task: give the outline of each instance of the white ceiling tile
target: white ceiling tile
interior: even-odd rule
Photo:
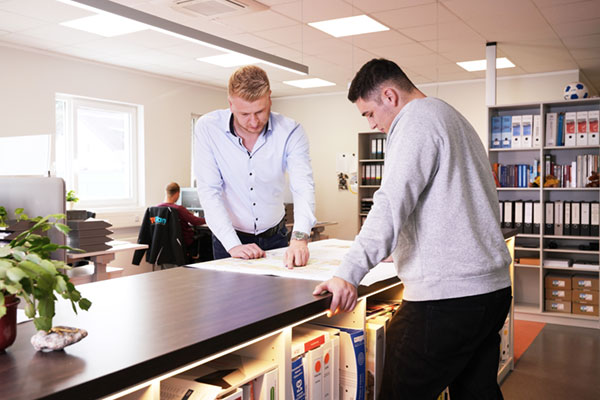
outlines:
[[[598,48],[600,45],[600,34],[593,34],[595,35],[576,36],[563,38],[562,41],[568,48],[573,49],[581,49]]]
[[[470,27],[488,41],[505,42],[519,41],[525,38],[531,40],[549,38],[556,38],[556,34],[552,28],[538,11],[531,13],[490,15],[486,17],[479,17],[468,20],[467,22]]]
[[[587,35],[596,34],[600,33],[600,18],[595,18],[590,20],[580,21],[576,23],[569,22],[565,23],[554,24],[553,27],[560,37],[565,37]]]
[[[496,0],[441,0],[441,4],[464,21],[469,21],[476,19],[490,20],[501,15],[532,15],[538,12],[536,7],[528,0],[504,0],[500,1]]]
[[[122,40],[134,45],[150,48],[155,48],[175,46],[179,44],[186,43],[186,40],[157,31],[150,29],[146,30],[135,32],[120,36]]]
[[[465,52],[473,52],[478,51],[485,55],[485,50],[486,44],[485,40],[474,38],[474,40],[456,39],[445,39],[434,41],[426,41],[421,43],[432,51],[442,53]]]
[[[595,60],[600,58],[600,42],[597,47],[581,49],[576,49],[569,51],[573,57],[579,64],[585,60]]]
[[[47,22],[42,22],[41,20],[17,14],[0,9],[0,27],[4,30],[11,32],[16,32],[41,26],[48,24]]]
[[[276,55],[280,57],[300,63],[304,63],[303,58],[303,53],[294,49],[288,47],[277,45],[276,45],[261,49],[261,50],[270,54]]]
[[[71,45],[98,40],[101,36],[83,31],[70,28],[55,24],[51,24],[49,25],[45,25],[41,27],[23,31],[21,32],[27,35],[42,40],[51,40],[62,45]]]
[[[237,17],[221,18],[214,20],[220,22],[227,26],[234,27],[250,32],[254,32],[264,30],[266,26],[273,28],[277,28],[295,25],[298,22],[269,10],[249,14],[247,15]]]
[[[130,54],[146,50],[146,48],[138,45],[134,45],[123,41],[118,37],[114,37],[112,38],[105,38],[94,41],[82,43],[78,45],[84,48],[94,49],[98,49],[99,51],[117,56]]]
[[[201,57],[206,57],[215,55],[224,54],[221,51],[198,44],[194,43],[186,43],[174,46],[164,47],[160,49],[167,54],[171,54],[189,58],[193,59]]]
[[[276,43],[288,46],[292,46],[299,49],[302,46],[295,46],[298,44],[321,41],[331,39],[332,37],[316,29],[306,25],[297,24],[282,28],[261,30],[253,33],[255,35],[266,40]]]
[[[313,55],[318,55],[327,53],[345,51],[350,52],[352,49],[352,45],[343,41],[339,39],[328,39],[317,42],[304,43],[303,50],[304,54]]]
[[[314,22],[357,15],[351,5],[341,0],[329,0],[325,1],[319,0],[304,0],[297,2],[289,3],[278,5],[272,7],[273,11],[302,22]]]
[[[400,44],[413,43],[415,42],[413,40],[393,30],[377,32],[340,38],[341,39],[346,42],[367,50],[372,47],[380,47]]]
[[[458,21],[458,17],[451,13],[441,4],[432,3],[424,5],[404,8],[382,12],[375,13],[371,16],[388,26],[400,30],[404,28],[448,22]]]
[[[552,24],[583,21],[587,20],[600,18],[600,3],[596,0],[588,0],[574,3],[562,4],[541,8],[541,11],[545,18]]]
[[[21,15],[47,22],[54,22],[56,23],[92,15],[95,13],[89,11],[52,0],[12,0],[6,2],[0,3],[0,9]]]
[[[421,44],[417,43],[411,44],[405,44],[393,46],[388,46],[377,48],[370,49],[371,52],[379,56],[387,58],[392,58],[408,56],[416,56],[432,54],[434,53],[431,50]]]
[[[427,4],[431,3],[435,3],[435,0],[379,0],[375,1],[371,0],[344,0],[348,3],[352,5],[357,9],[363,12],[368,13],[373,13],[383,11],[391,10],[408,7],[418,6]]]

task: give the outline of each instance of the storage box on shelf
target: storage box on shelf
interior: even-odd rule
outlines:
[[[359,188],[358,190],[359,212],[359,229],[364,221],[372,205],[373,194],[380,186],[384,171],[384,160],[386,145],[386,134],[379,132],[360,132],[358,135],[358,154],[359,158],[358,179]]]
[[[600,193],[597,176],[591,176],[599,170],[600,150],[598,128],[598,116],[600,112],[600,98],[574,101],[546,102],[488,107],[488,143],[490,164],[496,175],[503,227],[513,227],[520,230],[516,240],[514,293],[515,309],[519,318],[590,327],[600,328],[597,307],[582,307],[576,314],[571,297],[544,284],[546,277],[555,273],[582,274],[598,280],[600,255],[598,247],[599,241]]]

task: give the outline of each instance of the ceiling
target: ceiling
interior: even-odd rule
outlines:
[[[369,59],[383,57],[396,61],[416,84],[484,78],[485,72],[468,72],[457,66],[456,62],[485,58],[485,42],[498,42],[498,57],[505,56],[516,64],[516,68],[498,70],[498,77],[579,69],[592,86],[591,91],[600,91],[600,0],[304,0],[258,0],[267,8],[259,11],[210,18],[181,12],[172,7],[174,0],[112,0],[117,3],[308,66],[309,76],[335,82],[336,86],[308,89],[300,89],[284,84],[284,80],[301,79],[299,75],[261,64],[269,73],[274,97],[283,96],[345,91],[355,72]],[[94,14],[89,11],[53,0],[0,0],[0,44],[38,49],[223,88],[234,68],[224,68],[200,62],[195,58],[219,54],[223,52],[150,30],[108,38],[62,26],[58,23]],[[307,25],[311,22],[351,16],[366,14],[389,27],[389,31],[339,38],[335,38]]]

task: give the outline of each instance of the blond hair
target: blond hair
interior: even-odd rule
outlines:
[[[180,187],[176,182],[172,182],[168,184],[165,189],[168,196],[172,196],[180,192]]]
[[[251,102],[256,100],[263,96],[270,91],[270,85],[268,77],[265,71],[259,67],[252,65],[248,65],[240,68],[231,75],[228,86],[228,92],[229,96],[236,96]]]

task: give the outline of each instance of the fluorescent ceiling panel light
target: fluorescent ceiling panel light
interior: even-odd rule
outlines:
[[[301,75],[308,75],[308,66],[296,62],[213,35],[178,23],[111,1],[101,0],[55,0],[63,3],[68,4],[91,11],[101,13],[106,13],[123,17],[127,19],[135,21],[145,25],[145,29],[151,29],[156,31],[200,44],[211,48],[218,49],[227,53],[239,53],[259,60],[263,63],[281,69]]]
[[[301,88],[313,88],[318,87],[335,86],[335,83],[331,82],[318,78],[308,78],[310,79],[291,80],[287,81],[283,81],[285,84]]]
[[[389,28],[366,15],[359,15],[357,16],[347,17],[317,22],[307,23],[311,26],[335,37],[340,37],[364,34],[389,30]]]
[[[478,60],[461,62],[457,62],[457,65],[470,72],[477,71],[481,71],[487,69],[487,61],[484,59]],[[511,68],[516,66],[512,62],[505,57],[496,59],[496,68],[498,69]]]
[[[223,67],[233,67],[258,63],[262,60],[245,55],[237,53],[230,53],[226,54],[207,57],[197,58],[198,61],[204,62]]]
[[[72,28],[77,29],[107,37],[112,37],[140,31],[150,29],[148,25],[126,18],[112,14],[104,13],[94,15],[60,23],[60,25],[66,26]]]

